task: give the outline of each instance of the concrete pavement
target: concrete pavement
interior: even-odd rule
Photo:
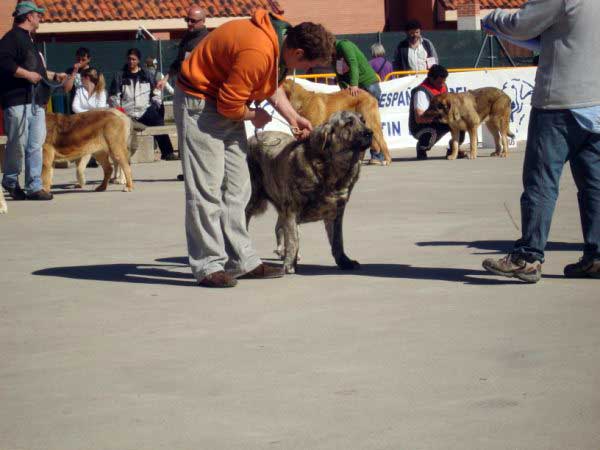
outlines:
[[[594,449],[600,448],[600,281],[563,279],[562,266],[580,258],[581,236],[574,183],[565,169],[541,283],[530,285],[489,275],[480,267],[483,258],[504,253],[518,236],[522,150],[504,160],[485,157],[448,162],[437,149],[432,160],[417,163],[407,149],[390,168],[364,167],[347,212],[344,231],[347,253],[362,263],[361,271],[341,272],[335,268],[322,223],[301,226],[301,261],[298,275],[267,281],[246,280],[230,290],[208,290],[196,286],[186,265],[183,184],[174,180],[180,169],[177,162],[134,165],[135,192],[123,193],[114,185],[105,194],[67,188],[75,181],[74,169],[57,170],[54,202],[9,202],[9,214],[0,218],[0,449],[122,450],[171,449]],[[256,250],[266,259],[273,258],[275,216],[271,210],[251,225]],[[88,179],[98,182],[100,169],[88,169]]]

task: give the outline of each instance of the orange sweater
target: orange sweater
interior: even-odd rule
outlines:
[[[247,110],[247,104],[251,101],[262,101],[274,94],[278,85],[279,44],[276,32],[271,23],[268,11],[258,9],[251,18],[227,22],[208,34],[198,45],[182,64],[177,84],[186,94],[201,98],[207,97],[216,101],[218,112],[229,119],[241,120]]]

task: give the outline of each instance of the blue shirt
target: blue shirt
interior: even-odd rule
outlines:
[[[594,106],[589,107],[570,109],[573,115],[581,127],[588,131],[592,133],[599,134],[600,132],[600,105]]]

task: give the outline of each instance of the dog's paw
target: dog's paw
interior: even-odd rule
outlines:
[[[0,214],[6,214],[7,212],[7,206],[5,205],[0,205]]]
[[[281,259],[283,260],[284,256],[284,252],[283,248],[277,248],[272,252],[275,254]]]
[[[95,188],[96,193],[97,192],[101,192],[106,191],[106,186],[103,186],[102,184]]]
[[[123,192],[131,192],[133,191],[133,187],[131,188],[130,188],[126,186],[125,186],[122,191]]]
[[[285,262],[283,266],[285,274],[292,274],[296,273],[296,268],[294,264],[285,264]]]
[[[83,187],[80,183],[76,183],[74,186],[75,189],[82,189]]]
[[[447,155],[446,158],[448,160],[454,160],[458,157],[456,155],[450,154],[451,155]]]
[[[491,152],[490,157],[500,157],[501,155],[501,153],[497,151],[496,151],[492,153]]]
[[[360,268],[360,263],[345,256],[343,258],[339,258],[336,262],[336,263],[341,270],[356,270]]]

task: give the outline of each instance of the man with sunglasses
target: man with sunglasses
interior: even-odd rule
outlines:
[[[205,25],[206,12],[202,7],[196,4],[192,4],[187,11],[187,16],[183,19],[187,22],[188,27],[178,46],[178,52],[177,57],[170,66],[169,71],[163,79],[157,82],[156,88],[162,90],[170,78],[172,78],[178,75],[182,63],[203,38],[209,33]]]
[[[206,12],[202,7],[196,4],[191,4],[184,19],[188,25],[187,31],[182,38],[178,46],[178,52],[177,57],[170,66],[169,71],[162,79],[157,82],[156,87],[162,91],[170,78],[172,78],[178,75],[183,61],[185,60],[202,39],[208,35],[208,31],[205,25]],[[178,181],[183,181],[184,175],[180,173],[177,177]]]

